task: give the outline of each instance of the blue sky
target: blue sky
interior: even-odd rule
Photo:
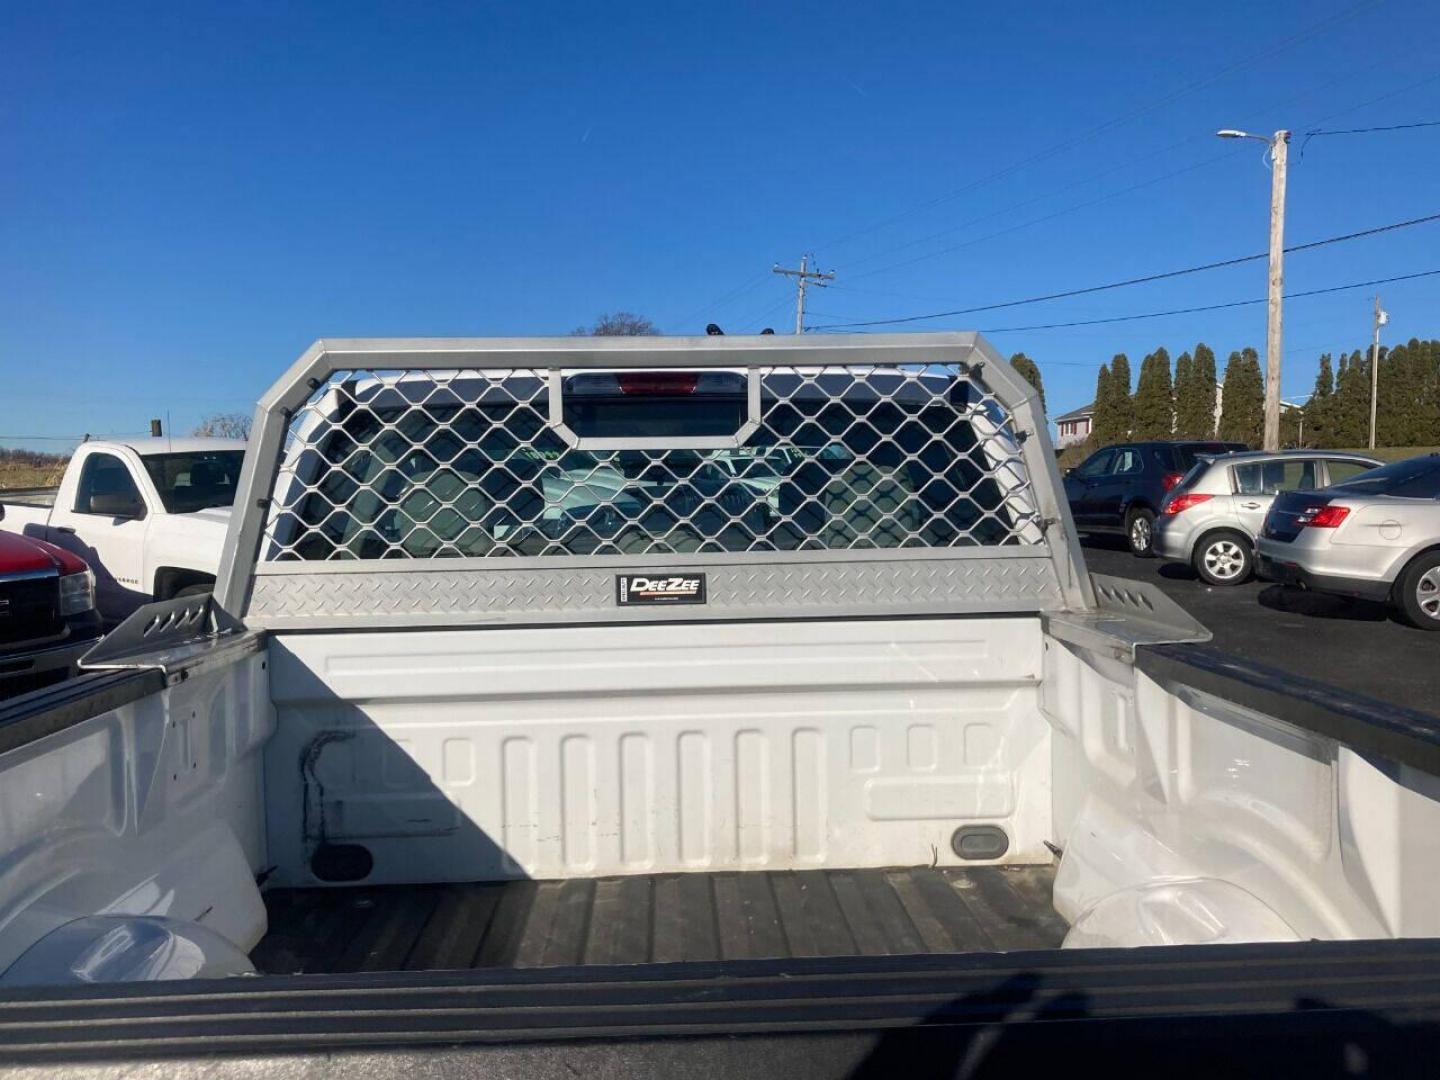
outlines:
[[[812,251],[839,278],[811,304],[815,324],[970,307],[1256,252],[1266,247],[1269,178],[1258,143],[1219,142],[1214,129],[1345,128],[1440,119],[1440,9],[1430,0],[1203,4],[956,3],[594,4],[4,4],[0,18],[0,438],[141,430],[152,415],[185,432],[206,412],[249,410],[261,390],[317,336],[554,334],[621,307],[648,314],[667,332],[696,333],[711,319],[734,332],[791,327],[793,290],[768,269]],[[1287,241],[1297,243],[1440,211],[1440,128],[1294,142]],[[1135,361],[1156,346],[1264,347],[1264,305],[1097,327],[992,333],[1003,352],[1026,351],[1042,365],[1053,412],[1089,401],[1097,365],[1122,350]],[[1153,285],[916,325],[914,329],[997,329],[1193,306],[1263,296],[1263,262]],[[1440,222],[1291,257],[1286,286],[1295,291],[1440,268]],[[1285,394],[1307,393],[1320,351],[1359,347],[1368,339],[1370,296],[1358,290],[1287,305]],[[1393,319],[1386,340],[1440,335],[1440,275],[1381,289]]]

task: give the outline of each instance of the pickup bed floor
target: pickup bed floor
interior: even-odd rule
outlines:
[[[757,871],[472,884],[279,889],[266,893],[270,930],[251,955],[258,968],[266,973],[337,972],[634,963],[741,958],[1009,951],[1058,947],[1068,927],[1051,905],[1053,866],[1011,868]]]

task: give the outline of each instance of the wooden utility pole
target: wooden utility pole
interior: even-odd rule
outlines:
[[[1272,192],[1270,228],[1265,408],[1263,449],[1272,452],[1278,450],[1280,440],[1284,227],[1288,146],[1290,132],[1282,129],[1276,132],[1270,142],[1272,169]]]
[[[805,297],[807,285],[811,283],[818,287],[826,287],[826,283],[834,279],[835,273],[823,273],[817,270],[812,271],[808,269],[808,260],[811,256],[803,256],[799,269],[782,268],[776,263],[771,270],[777,274],[793,276],[797,279],[797,302],[795,328],[794,333],[798,335],[804,332]]]
[[[1371,383],[1369,437],[1369,449],[1375,449],[1377,422],[1379,344],[1381,327],[1388,322],[1388,314],[1382,310],[1378,293],[1375,297],[1372,347],[1371,354]]]

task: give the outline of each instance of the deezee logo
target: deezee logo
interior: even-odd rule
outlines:
[[[671,576],[666,578],[654,578],[636,577],[631,579],[630,587],[632,594],[636,592],[657,595],[692,596],[698,594],[701,579]]]
[[[621,606],[645,603],[705,603],[705,574],[660,576],[636,575],[621,575],[617,577],[617,600]]]

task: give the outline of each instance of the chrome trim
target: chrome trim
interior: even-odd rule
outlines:
[[[0,583],[18,581],[37,580],[50,577],[58,578],[62,576],[58,568],[47,570],[39,570],[8,573],[0,573]]]

